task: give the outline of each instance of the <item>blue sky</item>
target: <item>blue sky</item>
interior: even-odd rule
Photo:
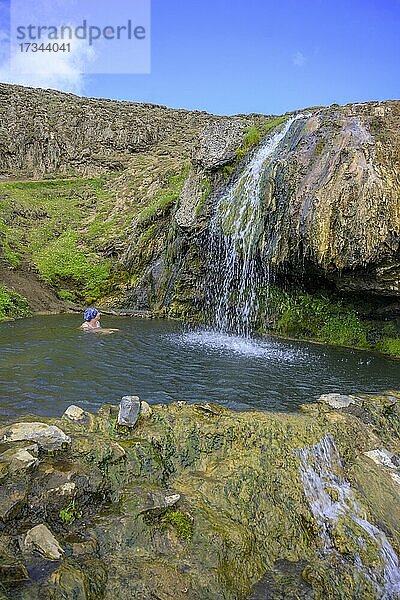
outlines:
[[[204,0],[193,2],[179,0],[152,0],[152,67],[149,75],[85,75],[75,84],[82,95],[148,102],[224,114],[256,112],[274,114],[308,106],[400,98],[400,0],[303,0],[283,0],[275,2],[267,0]],[[49,86],[68,90],[68,83],[56,78],[48,82]],[[22,83],[37,85],[27,77]],[[12,73],[2,79],[12,82]]]

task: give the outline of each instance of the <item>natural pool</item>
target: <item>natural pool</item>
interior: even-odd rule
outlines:
[[[193,402],[214,402],[235,409],[295,410],[301,403],[315,400],[321,393],[332,392],[380,391],[399,388],[400,362],[367,352],[277,340],[247,340],[204,331],[188,332],[179,322],[103,316],[103,326],[120,328],[120,332],[109,336],[100,336],[79,332],[80,315],[53,315],[36,317],[0,324],[0,414],[12,416],[29,413],[59,416],[67,406],[74,403],[93,411],[105,402],[117,403],[123,395],[135,394],[151,403],[161,403],[182,400]]]

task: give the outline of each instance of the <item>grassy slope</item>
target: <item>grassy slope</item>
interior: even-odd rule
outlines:
[[[97,249],[101,246],[101,233],[92,231],[93,225],[107,198],[103,179],[72,179],[41,181],[0,183],[1,210],[0,217],[0,240],[3,257],[10,267],[15,268],[28,264],[34,266],[45,281],[57,289],[59,297],[63,299],[91,301],[103,293],[106,288],[110,270],[110,264]]]
[[[56,290],[59,298],[67,301],[91,303],[115,292],[129,276],[123,269],[118,259],[118,253],[126,248],[135,230],[137,237],[135,275],[139,275],[146,260],[145,252],[154,231],[174,207],[187,174],[186,170],[164,181],[149,203],[131,202],[128,210],[114,210],[115,194],[109,190],[115,174],[99,178],[52,180],[0,183],[0,253],[3,260],[11,270],[33,266],[42,280]]]

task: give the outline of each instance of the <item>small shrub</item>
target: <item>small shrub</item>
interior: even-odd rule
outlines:
[[[24,317],[31,315],[31,311],[29,306],[27,300],[17,293],[6,289],[4,286],[0,285],[0,321],[17,318]]]
[[[78,510],[75,504],[75,500],[73,500],[67,507],[59,511],[59,516],[62,522],[67,525],[71,525],[78,519],[82,518],[82,512]]]

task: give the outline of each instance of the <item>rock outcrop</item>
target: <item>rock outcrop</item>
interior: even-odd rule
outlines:
[[[204,306],[204,285],[207,269],[210,218],[218,198],[252,158],[253,151],[278,130],[288,116],[242,115],[223,117],[153,105],[82,98],[48,90],[38,90],[0,84],[0,174],[4,181],[22,180],[22,188],[12,189],[3,184],[2,192],[8,200],[0,211],[0,245],[3,249],[0,270],[27,271],[51,283],[63,299],[103,299],[105,304],[200,320]],[[343,294],[360,293],[383,298],[381,309],[394,316],[400,291],[400,228],[399,137],[400,101],[388,101],[313,108],[303,111],[307,117],[294,122],[275,156],[262,172],[259,261],[279,278],[281,272],[308,281],[315,279]],[[95,278],[84,295],[85,277],[73,271],[74,265],[81,264],[83,250],[89,256],[87,270],[102,260],[104,281],[101,287]],[[73,253],[72,244],[78,256],[70,271],[52,274],[51,256],[56,255],[55,243]],[[66,236],[44,198],[58,198],[62,195],[72,208],[63,219]],[[24,186],[24,179],[56,179],[40,191]],[[89,187],[82,185],[81,177],[97,178]],[[67,178],[59,189],[60,177]]]
[[[4,441],[0,458],[2,481],[0,488],[0,575],[3,597],[11,599],[150,600],[155,597],[179,600],[244,600],[248,598],[347,598],[376,600],[400,592],[400,520],[398,497],[400,492],[399,439],[400,395],[394,392],[381,396],[353,396],[354,403],[334,409],[323,401],[304,406],[301,414],[235,413],[212,404],[190,405],[183,402],[154,406],[152,415],[140,418],[133,429],[117,426],[118,406],[106,405],[83,421],[46,419],[49,426],[62,427],[73,442],[52,453],[40,452],[38,462],[25,472],[8,472],[4,453],[19,447],[20,441]],[[321,520],[323,509],[330,515]],[[326,468],[322,480],[318,473]]]
[[[400,295],[400,184],[398,177],[400,162],[399,132],[400,128],[400,102],[383,102],[351,105],[313,111],[308,119],[294,124],[276,158],[268,168],[263,178],[266,221],[264,258],[277,264],[305,262],[319,269],[342,289],[355,291],[360,290],[395,296]]]

